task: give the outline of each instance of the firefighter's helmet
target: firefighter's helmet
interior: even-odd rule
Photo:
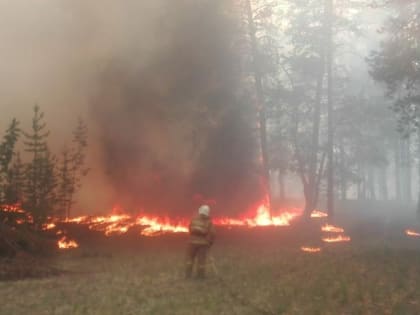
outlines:
[[[198,212],[201,215],[206,216],[208,217],[210,213],[210,207],[207,205],[203,205],[199,207]]]

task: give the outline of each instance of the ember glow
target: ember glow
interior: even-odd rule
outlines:
[[[55,228],[57,226],[53,223],[45,223],[47,224],[43,224],[42,229],[43,230],[50,230]]]
[[[324,232],[341,233],[345,232],[344,231],[344,229],[340,227],[332,226],[334,225],[324,224],[326,225],[322,226],[321,230]]]
[[[420,237],[420,233],[417,232],[413,230],[409,229],[408,228],[405,232],[407,236],[416,237]]]
[[[318,210],[314,210],[313,212],[312,210],[311,217],[312,218],[323,218],[328,217],[328,214],[324,212]]]
[[[348,236],[340,235],[333,237],[327,237],[322,239],[324,242],[329,243],[346,242],[348,242],[352,239]]]
[[[19,204],[16,204],[12,205],[2,205],[1,208],[2,211],[7,212],[23,213],[27,213],[23,210],[22,210]]]
[[[68,238],[69,237],[64,236],[63,237],[62,236],[58,242],[58,248],[63,249],[67,249],[76,248],[79,246],[77,242]]]
[[[18,224],[31,223],[33,223],[33,218],[29,213],[22,209],[20,204],[14,204],[10,205],[0,205],[0,211],[2,211],[8,213],[16,213],[14,214],[21,216],[18,218],[14,221]]]
[[[321,251],[321,248],[317,247],[306,247],[302,246],[301,249],[302,251],[310,253],[316,253]]]

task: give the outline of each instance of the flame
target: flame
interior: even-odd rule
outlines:
[[[406,235],[409,236],[416,237],[420,237],[420,233],[417,232],[413,230],[409,229],[405,230]]]
[[[288,211],[284,211],[277,215],[270,215],[269,208],[265,204],[261,204],[257,209],[255,215],[248,218],[246,217],[239,219],[223,217],[218,219],[215,219],[214,222],[216,225],[227,226],[247,226],[251,227],[262,226],[289,226],[291,221],[296,217],[302,214],[302,209],[295,209]]]
[[[325,242],[330,243],[343,242],[347,242],[351,240],[351,238],[349,236],[339,235],[335,237],[329,237],[321,239]]]
[[[173,224],[167,219],[163,220],[156,217],[150,217],[145,216],[137,218],[136,223],[143,226],[149,226],[141,231],[141,235],[147,236],[151,236],[158,235],[164,233],[170,232],[175,233],[185,233],[189,231],[186,225],[186,222],[182,222]]]
[[[87,221],[89,217],[87,216],[78,216],[80,217],[76,217],[71,219],[67,218],[64,222],[73,223],[86,223],[86,221]]]
[[[42,230],[50,230],[55,228],[57,226],[53,223],[47,223],[42,225]]]
[[[48,218],[48,222],[42,226],[42,230],[52,230],[57,229],[57,225],[61,223],[71,223],[85,225],[91,230],[101,232],[106,236],[118,235],[127,233],[132,228],[139,228],[141,236],[153,236],[168,233],[187,233],[189,220],[184,219],[172,220],[166,216],[161,217],[144,214],[137,215],[137,216],[124,213],[119,207],[113,207],[112,214],[99,216],[80,216],[63,220],[55,218]],[[228,217],[221,217],[212,219],[214,224],[220,226],[226,226],[230,228],[234,226],[254,227],[261,226],[289,226],[292,220],[302,214],[302,209],[295,208],[276,212],[275,214],[272,213],[264,200],[245,215],[238,218]],[[5,206],[6,211],[20,212],[26,215],[25,219],[19,219],[19,223],[31,222],[32,219],[27,212],[21,209],[19,205]],[[61,235],[60,244],[66,241],[66,233],[60,230],[56,230],[56,235]],[[59,247],[64,248],[64,244]]]
[[[324,224],[326,225],[322,226],[321,230],[324,232],[341,233],[345,232],[344,231],[344,229],[340,227],[332,226],[334,225]]]
[[[328,217],[328,214],[324,212],[318,210],[314,210],[313,212],[312,210],[311,217],[312,218],[321,218]]]
[[[130,228],[137,227],[141,228],[140,234],[144,236],[153,236],[168,233],[188,233],[188,220],[172,220],[167,217],[163,217],[144,215],[133,216],[126,214],[114,214],[106,216],[98,216],[94,217],[83,216],[67,219],[63,222],[81,224],[87,225],[89,229],[102,232],[107,236],[123,234],[127,232]],[[214,225],[225,226],[245,226],[249,227],[264,226],[286,226],[290,225],[290,221],[302,214],[302,209],[294,209],[282,212],[277,215],[270,216],[269,208],[263,203],[258,206],[253,214],[239,218],[222,217],[213,219]],[[116,207],[112,212],[116,212]]]
[[[301,249],[302,251],[310,253],[316,253],[321,251],[321,248],[317,247],[306,247],[302,246]]]
[[[33,223],[33,218],[30,213],[29,213],[22,209],[20,204],[18,202],[17,204],[5,205],[0,205],[0,211],[11,213],[16,213],[24,216],[20,216],[20,218],[16,218],[15,221],[17,224],[32,223]]]
[[[62,236],[58,242],[58,248],[63,249],[68,249],[75,248],[79,247],[78,243],[74,240],[72,240],[68,238],[65,236]]]
[[[27,213],[22,209],[21,208],[20,204],[13,204],[11,205],[1,205],[0,207],[2,211],[7,212],[23,213]]]

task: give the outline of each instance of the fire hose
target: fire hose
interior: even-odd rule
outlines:
[[[231,297],[233,299],[240,303],[241,305],[252,309],[257,313],[254,314],[269,315],[276,315],[276,313],[272,311],[264,309],[242,297],[231,288],[227,283],[219,274],[218,269],[216,265],[214,257],[210,253],[209,258],[210,264],[215,276],[216,280],[220,283],[222,287],[224,287]]]

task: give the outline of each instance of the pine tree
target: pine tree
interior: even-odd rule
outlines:
[[[70,215],[70,210],[74,202],[74,195],[81,186],[82,177],[87,176],[88,170],[85,166],[85,157],[86,159],[85,151],[87,147],[87,127],[83,120],[79,118],[77,127],[73,133],[73,147],[69,150],[66,146],[62,151],[58,175],[58,193],[59,215],[69,217]]]
[[[24,169],[24,165],[21,160],[20,153],[18,152],[11,167],[10,168],[7,173],[5,189],[4,190],[5,194],[4,198],[5,204],[14,204],[18,203],[22,201],[23,194],[22,187],[24,186],[25,178]]]
[[[74,189],[73,190],[74,185],[71,174],[71,162],[72,162],[69,149],[66,146],[61,153],[61,158],[59,163],[58,174],[57,198],[58,208],[58,215],[63,218],[68,216],[69,209],[71,208],[72,202],[72,196]]]
[[[25,151],[32,154],[32,160],[26,166],[25,170],[24,199],[24,208],[31,213],[34,219],[34,222],[38,228],[45,220],[48,216],[53,214],[55,198],[54,190],[56,186],[55,157],[51,155],[46,142],[50,132],[46,130],[46,124],[44,121],[44,113],[40,111],[39,105],[35,105],[34,110],[34,115],[32,121],[32,128],[31,133],[24,133],[26,140],[24,143],[26,147]]]
[[[20,136],[21,131],[19,127],[19,123],[16,119],[12,119],[12,121],[6,131],[5,135],[1,144],[0,145],[0,203],[8,203],[5,197],[6,193],[6,189],[8,185],[8,176],[10,164],[13,158],[16,144]]]

